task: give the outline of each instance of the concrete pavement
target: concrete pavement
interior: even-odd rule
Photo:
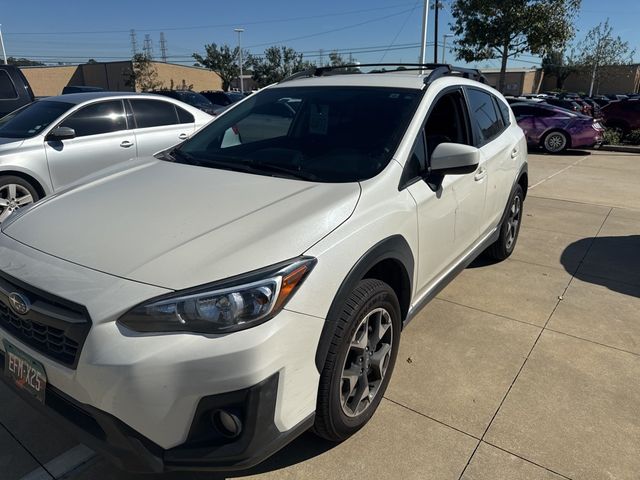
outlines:
[[[229,474],[174,474],[149,477],[122,473],[98,456],[89,458],[84,450],[0,385],[0,479],[42,478],[143,480],[244,478],[251,479],[439,479],[489,480],[504,479],[637,479],[640,475],[640,226],[640,155],[606,152],[572,152],[564,156],[530,155],[530,186],[519,242],[513,257],[500,264],[474,263],[424,309],[404,332],[394,377],[378,412],[368,426],[341,445],[331,445],[306,434],[253,471]]]

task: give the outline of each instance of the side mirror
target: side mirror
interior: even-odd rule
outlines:
[[[47,141],[59,141],[64,140],[71,139],[75,138],[76,134],[75,130],[71,128],[67,127],[57,127],[50,131],[46,138]]]
[[[441,143],[435,149],[432,154],[430,161],[430,173],[438,175],[457,175],[473,173],[477,169],[480,158],[480,154],[478,149],[474,147],[466,145],[453,143]]]

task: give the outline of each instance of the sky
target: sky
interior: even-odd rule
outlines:
[[[238,3],[201,0],[185,2],[158,0],[151,2],[114,0],[95,2],[68,0],[61,2],[37,0],[18,2],[0,0],[0,23],[8,56],[24,57],[49,63],[62,62],[82,63],[91,58],[102,61],[130,59],[132,53],[130,30],[135,29],[138,50],[142,50],[146,35],[150,36],[155,59],[161,56],[160,32],[164,32],[168,62],[193,65],[192,52],[204,52],[204,44],[211,43],[237,45],[238,35],[233,28],[244,28],[241,45],[255,55],[272,45],[285,45],[304,53],[307,60],[314,61],[328,58],[328,53],[335,50],[360,62],[414,62],[418,60],[423,0],[366,0],[307,2],[300,0],[244,0]],[[582,0],[582,8],[577,22],[578,40],[592,27],[609,17],[615,33],[640,51],[640,30],[637,26],[640,13],[640,0]],[[440,16],[439,41],[441,45],[443,35],[450,32],[450,0],[442,0],[445,5]],[[516,60],[510,60],[509,67],[532,67],[539,64],[539,58],[523,56]],[[429,44],[427,60],[433,61],[433,12],[431,12],[428,32]],[[498,60],[481,62],[478,67],[499,67]],[[452,52],[448,50],[446,61],[454,61]],[[441,46],[437,55],[443,55]]]

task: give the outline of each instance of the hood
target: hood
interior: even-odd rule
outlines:
[[[24,143],[24,139],[16,138],[8,138],[0,137],[0,152],[4,151],[5,150],[14,149],[19,147]]]
[[[359,184],[323,184],[172,163],[151,158],[136,160],[124,168],[47,198],[2,227],[4,233],[22,243],[56,257],[109,274],[170,289],[188,288],[243,273],[298,256],[346,220],[354,210],[360,193]]]

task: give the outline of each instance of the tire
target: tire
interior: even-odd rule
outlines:
[[[504,260],[511,255],[516,245],[521,223],[523,210],[524,198],[524,193],[521,186],[517,185],[509,200],[508,212],[501,225],[498,240],[486,250],[486,254],[493,259],[500,261]]]
[[[542,141],[542,146],[545,151],[550,154],[561,153],[567,149],[569,145],[569,140],[567,134],[561,131],[552,131],[545,135]]]
[[[20,177],[9,175],[11,176],[0,176],[0,223],[5,220],[15,211],[39,200],[40,196],[34,186],[26,180]]]
[[[359,282],[347,300],[338,320],[320,380],[315,422],[313,432],[327,440],[338,442],[346,439],[365,425],[375,412],[385,392],[396,361],[401,331],[401,312],[396,294],[387,283],[375,279],[366,279]],[[383,328],[382,338],[373,345],[376,339]]]

